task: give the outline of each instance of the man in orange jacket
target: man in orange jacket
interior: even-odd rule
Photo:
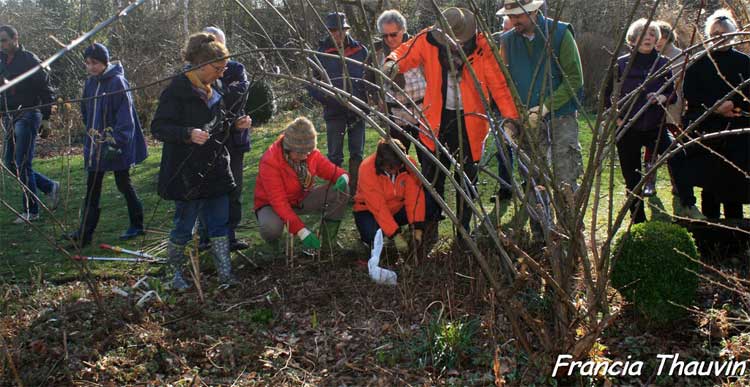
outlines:
[[[413,238],[416,243],[421,243],[425,216],[425,195],[419,180],[412,171],[408,169],[392,148],[388,141],[382,139],[377,146],[376,153],[367,157],[360,166],[358,184],[353,207],[355,223],[359,231],[361,240],[371,248],[376,233],[379,228],[383,230],[383,235],[392,238],[400,232],[400,226],[408,224],[414,226]],[[406,147],[397,139],[390,140],[406,154]],[[414,160],[409,158],[414,165],[418,165]]]
[[[485,36],[476,30],[476,19],[471,11],[460,8],[447,8],[442,14],[450,29],[444,32],[439,23],[424,30],[390,54],[383,67],[383,72],[390,76],[405,72],[418,66],[423,66],[427,86],[423,106],[426,123],[422,123],[420,139],[427,148],[436,153],[435,139],[442,143],[461,165],[472,187],[468,189],[466,180],[454,170],[454,176],[471,193],[477,177],[476,162],[480,160],[489,128],[487,109],[492,97],[504,118],[517,121],[519,115],[501,69]],[[436,191],[443,197],[445,176],[432,161],[426,160],[422,168],[423,175],[433,184]],[[433,197],[427,194],[427,233],[434,234],[442,211]],[[468,231],[472,212],[461,196],[457,195],[457,214],[463,227]],[[450,166],[449,157],[438,151],[436,156],[443,165]],[[469,66],[463,60],[461,49],[467,57]],[[479,88],[469,68],[473,69]],[[453,31],[454,40],[448,31]],[[436,235],[429,235],[432,240]]]

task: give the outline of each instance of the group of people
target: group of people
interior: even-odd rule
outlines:
[[[707,18],[704,33],[708,49],[692,63],[685,63],[687,55],[675,46],[675,35],[670,24],[664,21],[649,22],[645,19],[636,20],[627,31],[626,42],[633,50],[617,59],[616,73],[608,83],[607,103],[617,110],[617,150],[627,190],[635,193],[630,209],[635,223],[646,221],[641,196],[652,196],[656,192],[654,184],[655,171],[651,166],[658,156],[676,149],[673,143],[676,139],[687,145],[672,155],[667,161],[671,179],[675,215],[685,218],[703,220],[720,218],[723,203],[725,219],[743,219],[743,203],[750,203],[750,183],[746,177],[750,169],[750,135],[741,133],[721,137],[703,138],[707,135],[731,129],[747,128],[750,123],[747,112],[750,105],[746,97],[750,91],[747,81],[750,70],[750,57],[734,48],[732,38],[725,36],[738,30],[738,24],[728,10],[719,9]],[[644,161],[647,176],[641,189],[636,189],[643,176],[642,172],[641,151],[645,148]],[[694,187],[702,187],[700,211],[696,206]],[[621,84],[618,96],[613,94],[614,85]]]
[[[312,98],[321,103],[326,127],[327,156],[317,150],[317,129],[305,116],[291,121],[260,159],[254,194],[254,209],[261,237],[276,249],[285,229],[309,249],[333,249],[339,228],[350,202],[361,240],[370,247],[378,229],[391,239],[409,224],[411,242],[422,247],[435,243],[442,212],[438,197],[444,197],[446,176],[442,168],[455,160],[454,174],[469,196],[456,195],[456,213],[462,228],[469,230],[478,171],[493,114],[488,108],[495,105],[507,136],[530,154],[541,151],[551,168],[553,182],[574,192],[583,169],[577,115],[582,96],[584,75],[572,25],[546,17],[542,12],[543,0],[505,0],[496,14],[504,18],[504,31],[488,37],[478,29],[475,15],[467,9],[448,7],[434,25],[409,36],[405,17],[397,10],[385,10],[376,21],[380,38],[373,53],[352,37],[345,13],[329,13],[324,20],[327,33],[320,44],[308,90]],[[182,52],[185,65],[162,92],[150,127],[153,137],[163,143],[157,190],[161,198],[175,202],[174,223],[168,241],[168,261],[174,274],[173,287],[181,290],[190,286],[183,276],[187,246],[196,230],[213,253],[221,284],[234,284],[229,251],[248,247],[234,233],[241,220],[244,153],[249,150],[252,119],[244,112],[249,85],[243,64],[230,59],[223,32],[213,26],[190,36]],[[646,220],[636,187],[641,179],[641,148],[654,151],[647,162],[670,148],[677,128],[696,124],[700,133],[747,126],[748,104],[745,100],[750,58],[728,46],[706,55],[688,68],[680,85],[672,74],[684,70],[664,56],[679,57],[669,25],[643,20],[632,23],[626,38],[634,50],[618,59],[617,73],[610,81],[608,101],[618,116],[617,148],[628,191],[633,194],[633,222]],[[147,158],[147,148],[122,65],[111,60],[107,47],[95,42],[84,50],[87,78],[80,106],[85,129],[84,162],[89,175],[79,228],[64,237],[82,246],[90,243],[99,218],[99,202],[104,174],[113,171],[118,189],[126,199],[130,221],[123,240],[144,234],[143,206],[130,181],[129,168]],[[37,188],[49,196],[48,207],[56,207],[61,185],[32,170],[35,137],[50,116],[54,94],[46,74],[41,71],[2,94],[3,125],[6,129],[4,163],[25,185],[20,223],[34,221],[39,215]],[[741,171],[722,169],[724,175],[713,173],[725,157],[747,167],[747,150],[730,139],[718,138],[697,151],[680,152],[668,161],[676,196],[675,213],[691,218],[716,217],[722,202],[727,217],[741,217],[747,186]],[[39,63],[39,59],[18,44],[18,32],[10,26],[0,27],[0,74],[5,83]],[[365,115],[374,109],[388,118],[389,135],[378,142],[375,153],[365,157]],[[507,149],[499,151],[500,199],[511,198],[513,154]],[[721,11],[708,18],[706,38],[717,38],[738,29],[734,19]],[[304,214],[320,214],[318,232],[299,217]],[[694,186],[703,186],[702,213],[695,207]],[[438,196],[426,191],[416,173],[419,168]],[[731,198],[714,188],[727,186],[727,178],[736,187]],[[616,101],[635,92],[634,102],[625,108]],[[344,137],[348,137],[348,170],[344,170]],[[418,161],[405,156],[414,142]],[[723,103],[707,118],[704,113],[718,101]],[[514,100],[509,82],[518,93],[518,101]],[[532,222],[532,231],[539,234],[540,225]],[[685,101],[687,109],[673,109]]]

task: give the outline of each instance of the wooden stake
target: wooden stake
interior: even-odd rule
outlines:
[[[193,234],[193,242],[194,248],[190,249],[189,255],[191,263],[191,274],[199,296],[201,304],[205,302],[204,294],[203,294],[200,282],[199,250],[199,240],[198,233]]]

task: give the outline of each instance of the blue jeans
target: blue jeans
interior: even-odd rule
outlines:
[[[328,152],[327,156],[329,160],[339,167],[343,164],[344,158],[343,150],[345,133],[348,131],[348,146],[350,159],[363,160],[365,137],[365,124],[364,120],[354,115],[347,115],[326,120],[326,124],[327,148]]]
[[[370,211],[358,211],[354,213],[354,220],[360,235],[361,240],[369,246],[372,247],[373,242],[378,229],[381,228]],[[408,225],[408,219],[406,213],[405,208],[401,208],[393,217],[399,226]]]
[[[43,192],[48,194],[52,191],[54,182],[42,174],[35,172],[32,168],[36,136],[42,120],[42,114],[37,110],[24,112],[16,115],[3,115],[3,124],[5,129],[3,162],[7,168],[15,173],[26,187],[23,197],[23,211],[32,214],[39,214],[38,200],[36,199],[38,188]]]
[[[192,231],[197,219],[200,215],[201,222],[207,227],[209,238],[226,237],[228,229],[227,224],[229,213],[228,208],[229,204],[228,199],[228,195],[226,194],[213,198],[185,201],[175,201],[174,227],[169,235],[172,242],[178,245],[186,245],[192,238]]]

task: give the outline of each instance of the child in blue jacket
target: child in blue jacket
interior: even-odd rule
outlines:
[[[131,93],[123,91],[131,88],[124,75],[124,70],[119,62],[110,63],[108,49],[100,43],[95,43],[85,49],[84,53],[86,70],[90,76],[85,83],[81,105],[82,117],[86,132],[84,147],[84,157],[85,167],[88,173],[86,191],[79,229],[65,236],[80,247],[88,245],[99,220],[100,210],[99,204],[103,179],[105,174],[110,171],[114,173],[116,185],[125,198],[127,204],[130,224],[127,230],[119,238],[126,240],[144,234],[143,215],[143,206],[131,182],[129,171],[130,167],[143,161],[147,156],[147,149]]]

